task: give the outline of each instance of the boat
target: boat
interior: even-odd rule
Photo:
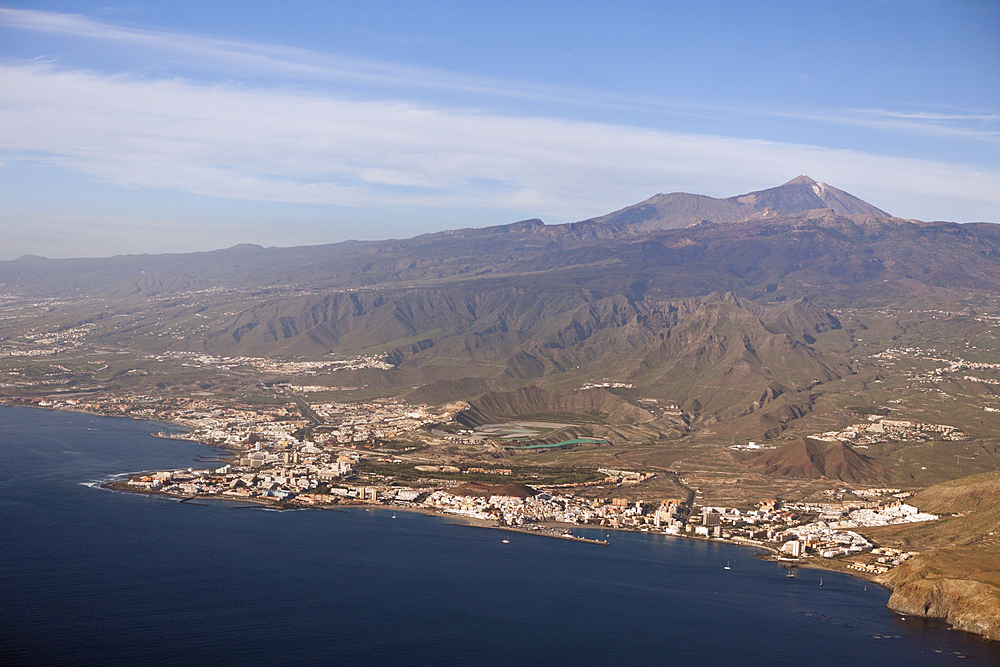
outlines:
[[[823,582],[822,577],[819,582],[819,585],[822,586],[823,586]]]
[[[505,537],[502,541],[503,544],[509,544],[510,542],[510,540],[506,538]]]
[[[725,570],[729,570],[731,569],[729,560],[728,562],[727,560],[727,564],[724,568]]]
[[[786,578],[795,578],[795,575],[794,570],[789,570],[786,574]]]

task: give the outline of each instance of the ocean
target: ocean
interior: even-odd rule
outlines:
[[[4,617],[0,627],[0,663],[7,665],[360,665],[804,665],[1000,665],[1000,645],[949,628],[941,621],[900,616],[884,608],[889,591],[846,575],[802,569],[790,580],[775,564],[756,560],[751,549],[658,535],[574,529],[579,534],[610,537],[609,547],[459,525],[458,520],[385,509],[275,511],[228,502],[184,503],[166,498],[108,491],[93,484],[118,473],[195,466],[212,452],[199,444],[150,437],[162,424],[24,408],[0,407],[0,588]]]

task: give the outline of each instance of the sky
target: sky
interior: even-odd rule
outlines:
[[[843,189],[901,218],[1000,222],[1000,0],[866,0],[854,2],[456,2],[246,2],[172,1],[122,4],[76,1],[0,3],[0,261],[28,254],[55,257],[201,251],[247,243],[287,247],[355,239],[405,238],[440,230],[501,224],[537,217],[551,224],[597,217],[660,193],[687,192],[724,197],[779,185],[801,174]]]

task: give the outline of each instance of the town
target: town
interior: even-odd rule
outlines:
[[[189,427],[190,432],[160,432],[158,436],[189,439],[230,452],[232,460],[217,467],[149,472],[109,484],[113,488],[159,493],[182,499],[215,498],[273,504],[278,507],[365,505],[452,515],[492,527],[566,537],[574,526],[613,530],[631,530],[726,542],[759,548],[787,564],[837,560],[842,567],[863,575],[880,575],[916,554],[876,546],[852,528],[937,520],[904,502],[912,493],[895,488],[869,487],[852,489],[857,499],[810,503],[761,499],[753,509],[695,505],[693,493],[652,502],[621,497],[620,490],[638,486],[657,476],[654,472],[596,468],[594,481],[564,484],[511,483],[512,469],[498,465],[454,466],[415,463],[407,450],[376,446],[383,440],[450,422],[460,403],[439,409],[388,401],[352,404],[332,402],[308,406],[330,428],[312,430],[313,438],[301,437],[310,424],[293,406],[263,410],[212,409],[202,401],[171,412],[171,421]],[[900,429],[920,430],[923,425],[872,420],[887,433]],[[581,489],[603,490],[604,498],[580,493]],[[858,433],[855,426],[843,433]]]
[[[567,537],[574,526],[606,530],[634,530],[752,546],[787,564],[819,562],[865,576],[882,574],[915,554],[876,545],[854,529],[937,519],[905,503],[910,491],[853,485],[847,499],[831,497],[823,502],[765,498],[735,508],[704,503],[699,492],[674,475],[672,494],[643,492],[653,480],[670,475],[665,471],[574,465],[571,473],[544,472],[544,467],[517,468],[515,453],[568,446],[608,447],[607,439],[582,437],[538,439],[573,424],[528,421],[467,427],[455,421],[466,402],[457,401],[436,407],[390,398],[357,399],[366,388],[329,381],[339,371],[386,370],[393,366],[377,355],[314,360],[238,357],[179,351],[155,353],[95,344],[96,325],[90,323],[55,331],[28,330],[0,346],[0,357],[7,358],[6,403],[162,421],[185,429],[165,429],[155,435],[195,441],[215,449],[211,466],[150,472],[110,481],[109,487],[183,499],[216,498],[288,508],[359,505],[444,514],[491,527]],[[815,439],[846,442],[859,449],[884,442],[957,441],[969,437],[956,427],[870,413],[859,423],[810,436]],[[222,374],[271,397],[264,402],[217,395],[214,391],[171,387],[149,391],[158,364],[193,373]],[[992,370],[994,366],[939,358],[934,351],[900,347],[874,356],[885,363],[907,356],[945,364],[910,377],[920,384],[965,371]],[[638,397],[650,410],[680,415],[678,406]],[[746,441],[728,448],[753,453],[775,447]],[[631,384],[607,381],[588,383],[583,388],[631,389]]]

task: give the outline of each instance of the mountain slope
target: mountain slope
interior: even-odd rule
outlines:
[[[533,416],[574,413],[598,414],[612,424],[632,424],[652,421],[653,417],[648,411],[632,404],[604,388],[596,388],[580,391],[568,392],[548,391],[532,385],[508,392],[488,392],[470,401],[470,407],[458,414],[458,418],[461,423],[472,426],[500,422],[526,415]]]
[[[860,454],[844,443],[821,441],[809,438],[801,438],[776,450],[764,453],[748,462],[747,466],[766,475],[815,479],[822,478],[858,483],[873,483],[887,481],[890,477],[888,469],[873,459]]]
[[[865,531],[880,543],[923,552],[882,576],[880,582],[894,589],[887,606],[903,614],[945,619],[955,627],[1000,641],[1000,470],[944,482],[921,491],[910,502],[921,509],[943,515],[941,520],[910,525],[881,527]]]
[[[591,221],[622,228],[630,227],[643,232],[682,228],[705,221],[726,224],[734,223],[753,217],[774,217],[819,209],[828,209],[836,215],[869,215],[879,218],[890,218],[889,214],[841,190],[802,175],[780,186],[722,199],[684,193],[658,194],[643,202],[591,220]]]
[[[31,326],[72,328],[87,322],[90,342],[156,353],[167,351],[256,356],[376,355],[395,366],[392,371],[370,369],[350,382],[444,401],[535,385],[548,392],[575,392],[588,383],[629,383],[646,398],[677,406],[693,427],[738,419],[757,432],[771,437],[811,410],[821,385],[850,376],[849,337],[834,333],[842,326],[828,310],[894,302],[934,288],[1000,291],[1000,235],[995,226],[921,223],[893,218],[841,192],[802,177],[782,186],[725,200],[699,198],[697,203],[753,215],[737,224],[712,223],[653,231],[595,221],[551,226],[534,219],[489,228],[456,230],[407,239],[291,248],[237,247],[205,254],[116,257],[96,260],[47,260],[35,258],[0,263],[2,291],[31,304],[36,295],[61,295],[58,303],[41,307]],[[827,207],[779,216],[778,211],[819,205],[866,213],[838,214]],[[818,339],[840,339],[833,348]]]

